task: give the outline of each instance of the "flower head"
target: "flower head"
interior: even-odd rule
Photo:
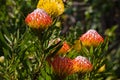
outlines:
[[[80,40],[84,46],[90,46],[88,47],[92,46],[96,46],[95,47],[99,45],[101,43],[103,43],[104,39],[97,33],[98,32],[92,29],[91,29],[89,30],[84,34],[80,37]]]
[[[51,18],[44,10],[40,9],[35,9],[32,13],[28,14],[26,18],[25,19],[26,24],[30,27],[36,29],[45,29],[49,27],[52,23],[52,19]]]
[[[72,59],[65,57],[61,57],[58,56],[54,57],[54,58],[51,64],[52,64],[53,69],[54,71],[57,75],[62,77],[63,78],[64,78],[69,75],[73,73],[73,64]]]
[[[64,5],[62,0],[39,0],[38,5],[37,3],[37,8],[40,8],[45,10],[50,16],[55,17],[56,17],[60,15],[64,12]]]

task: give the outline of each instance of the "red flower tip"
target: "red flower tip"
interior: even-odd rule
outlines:
[[[51,18],[44,10],[40,9],[35,9],[32,13],[28,14],[26,18],[25,19],[26,24],[30,27],[32,28],[39,29],[45,29],[49,27],[52,23],[52,19]]]
[[[84,34],[80,37],[80,39],[83,45],[86,46],[90,46],[88,47],[92,46],[96,46],[95,47],[99,45],[101,43],[103,43],[104,39],[98,34],[96,30],[91,29],[89,30]]]
[[[90,61],[86,58],[82,56],[80,56],[76,57],[74,60],[73,58],[74,66],[75,71],[74,69],[75,72],[79,72],[83,73],[91,71],[93,68],[93,67]]]

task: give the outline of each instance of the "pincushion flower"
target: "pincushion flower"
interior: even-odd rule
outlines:
[[[88,46],[88,47],[92,46],[96,47],[97,46],[101,43],[103,43],[104,39],[98,34],[96,30],[91,29],[89,30],[85,33],[79,38],[82,43],[84,46]]]
[[[88,72],[90,72],[92,69],[93,68],[92,65],[89,60],[88,61],[85,57],[79,56],[74,59],[72,59],[65,57],[55,56],[52,60],[51,62],[49,61],[50,62],[54,71],[59,77],[64,78],[68,76],[77,72],[83,73]]]
[[[60,15],[64,12],[64,4],[62,0],[39,0],[38,5],[37,3],[37,8],[40,8],[45,10],[50,16],[55,17],[59,16]]]
[[[52,60],[51,64],[53,68],[53,71],[59,76],[62,78],[64,78],[73,73],[74,72],[73,69],[73,64],[72,59],[66,57],[62,57],[56,56],[55,58],[54,56],[53,62]]]
[[[92,71],[93,67],[90,61],[85,57],[81,56],[77,56],[74,60],[73,58],[74,66],[75,71],[74,69],[75,72],[79,72],[83,73]]]
[[[52,23],[52,20],[50,16],[42,9],[35,9],[34,11],[27,15],[27,17],[25,19],[26,24],[30,27],[36,29],[45,29],[49,27]]]

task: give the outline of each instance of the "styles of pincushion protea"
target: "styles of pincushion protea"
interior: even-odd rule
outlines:
[[[85,57],[81,56],[77,56],[74,60],[73,58],[74,65],[75,66],[73,66],[75,70],[73,71],[78,72],[79,72],[83,73],[92,71],[93,67],[90,61]]]
[[[99,45],[99,44],[104,42],[104,39],[98,34],[96,30],[91,29],[89,30],[85,33],[79,38],[83,45],[86,46],[91,47],[89,46],[94,46],[95,47]]]
[[[79,56],[74,59],[72,59],[65,57],[55,56],[51,62],[50,63],[52,66],[55,73],[62,78],[68,77],[67,76],[77,72],[83,73],[91,71],[93,67],[92,66],[92,65],[89,60],[88,61],[85,57]]]
[[[64,4],[62,0],[39,0],[38,5],[37,3],[37,8],[40,8],[45,10],[50,16],[55,17],[59,16],[60,15],[64,12]]]
[[[34,29],[45,29],[49,27],[52,23],[52,20],[50,16],[42,9],[35,9],[32,13],[28,14],[26,18],[25,19],[26,24],[30,27]]]

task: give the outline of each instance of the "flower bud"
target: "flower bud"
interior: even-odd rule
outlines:
[[[0,56],[0,63],[3,63],[4,61],[4,56]]]
[[[101,66],[98,70],[98,72],[104,72],[106,68],[106,65],[105,64]]]

